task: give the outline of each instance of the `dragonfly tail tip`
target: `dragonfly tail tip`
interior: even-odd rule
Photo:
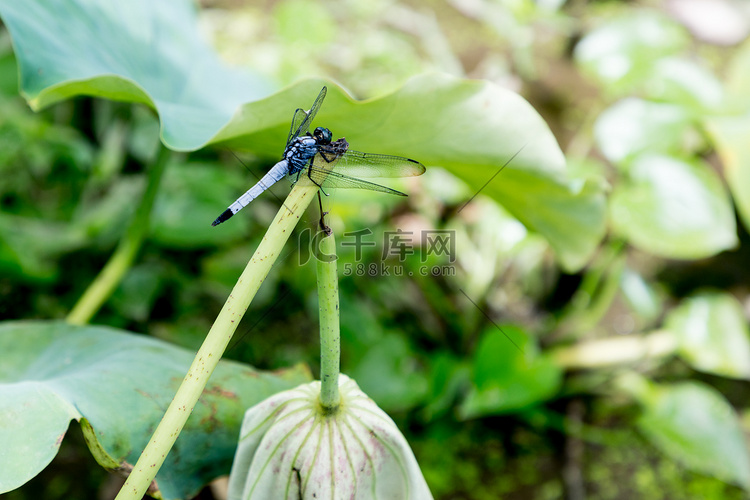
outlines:
[[[221,223],[224,222],[233,216],[235,214],[229,209],[227,209],[218,217],[212,222],[212,226],[216,226]]]

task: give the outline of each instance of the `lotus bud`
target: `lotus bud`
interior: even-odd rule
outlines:
[[[424,500],[432,497],[414,456],[406,441],[391,418],[360,390],[356,383],[344,375],[339,375],[340,405],[334,409],[326,409],[319,402],[320,382],[314,382],[277,394],[250,408],[245,415],[229,483],[229,500],[293,500],[304,499],[327,500],[341,499],[382,500]]]

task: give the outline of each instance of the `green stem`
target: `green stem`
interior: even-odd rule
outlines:
[[[678,347],[677,340],[672,332],[664,330],[657,330],[644,335],[634,335],[602,339],[579,343],[569,346],[553,349],[549,354],[557,365],[565,369],[590,369],[608,367],[619,364],[637,363],[646,359],[662,358],[674,354]]]
[[[317,233],[322,236],[319,243],[317,259],[317,277],[320,319],[321,369],[320,377],[321,383],[320,403],[325,410],[335,410],[339,404],[338,379],[340,367],[339,295],[338,290],[337,261],[335,239],[333,234]]]
[[[154,478],[185,424],[246,310],[280,253],[294,228],[318,189],[315,185],[300,182],[295,185],[236,284],[206,337],[173,400],[115,500],[140,500]]]
[[[116,250],[102,270],[80,298],[66,319],[68,323],[79,325],[87,324],[111,295],[133,263],[137,254],[141,247],[150,227],[150,216],[154,202],[165,167],[171,155],[171,151],[162,145],[156,159],[149,169],[147,186],[128,228]]]
[[[617,295],[626,263],[623,244],[619,242],[614,242],[605,247],[585,276],[579,288],[560,319],[557,330],[551,338],[558,342],[569,338],[573,333],[584,334],[596,325],[607,312]]]

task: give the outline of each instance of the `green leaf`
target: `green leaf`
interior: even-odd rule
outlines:
[[[485,334],[479,343],[473,364],[473,373],[472,388],[459,408],[459,415],[465,419],[494,414],[500,414],[523,409],[548,399],[558,391],[562,381],[562,372],[551,359],[539,356],[532,345],[526,339],[526,334],[517,328],[503,327],[502,331],[492,330]],[[506,334],[514,341],[510,341]]]
[[[718,109],[724,104],[724,90],[721,82],[710,71],[691,60],[678,57],[664,57],[655,62],[650,80],[647,84],[648,95],[652,98],[683,105],[698,112]]]
[[[370,346],[350,374],[352,378],[357,377],[358,383],[363,389],[367,388],[367,394],[381,406],[393,411],[399,411],[412,408],[424,400],[428,385],[425,374],[414,366],[414,354],[403,337],[393,334],[386,334],[374,345]]]
[[[166,270],[163,264],[152,262],[146,262],[141,264],[137,264],[130,268],[120,284],[115,290],[108,303],[113,307],[121,317],[144,322],[148,321],[155,301],[164,286]]]
[[[737,116],[714,117],[708,120],[707,125],[708,131],[712,136],[724,167],[724,174],[745,227],[750,231],[750,143],[747,139],[750,135],[750,112]]]
[[[270,159],[280,156],[294,109],[308,106],[323,84],[320,80],[304,81],[259,101],[269,89],[253,79],[221,66],[215,54],[198,38],[194,12],[189,1],[175,1],[168,6],[144,0],[129,3],[127,9],[106,0],[73,0],[62,2],[0,0],[0,13],[12,35],[20,67],[22,91],[35,110],[79,94],[143,103],[154,108],[160,116],[162,141],[174,150],[193,150],[210,143],[223,143],[237,149],[249,149]],[[468,182],[477,193],[513,155],[522,150],[502,175],[496,178],[482,191],[502,204],[530,228],[546,237],[568,271],[582,267],[594,252],[605,231],[604,189],[598,179],[568,178],[563,155],[545,122],[524,99],[491,83],[458,79],[436,75],[426,75],[413,79],[396,92],[376,100],[356,102],[332,85],[316,122],[328,126],[338,136],[345,136],[355,150],[404,155],[429,165],[444,166]]]
[[[639,85],[649,76],[653,63],[668,55],[677,53],[689,44],[689,36],[684,28],[665,16],[654,11],[643,10],[627,15],[620,15],[593,30],[582,39],[575,49],[575,58],[582,67],[606,85],[604,89],[614,93],[623,93]]]
[[[750,84],[750,41],[745,41],[737,50],[732,52],[733,56],[728,66],[725,81],[725,88],[732,105],[732,109],[739,110],[746,110],[750,105],[750,97],[748,94],[747,89]]]
[[[431,420],[446,413],[452,408],[462,389],[469,381],[469,372],[467,364],[447,352],[439,352],[431,355],[430,366],[429,395],[426,399],[427,403],[420,413],[425,422]]]
[[[480,191],[502,205],[528,228],[542,235],[549,243],[556,253],[562,267],[569,272],[577,271],[589,261],[602,239],[606,229],[606,201],[603,184],[597,180],[561,181],[548,174],[522,170],[523,166],[519,164],[515,170],[509,166],[492,182]],[[460,169],[449,169],[456,175],[460,177],[478,192],[493,174],[487,167],[468,166]]]
[[[713,293],[700,295],[686,300],[669,314],[665,321],[665,328],[675,333],[680,343],[679,354],[693,367],[702,371],[728,377],[750,379],[750,335],[742,308],[735,298],[728,294]]]
[[[0,351],[5,354],[0,372],[0,440],[6,453],[0,453],[0,492],[6,492],[19,487],[42,470],[56,455],[71,418],[81,421],[85,436],[94,456],[104,467],[112,468],[114,463],[125,469],[134,464],[188,369],[193,357],[191,352],[150,338],[103,327],[78,327],[56,322],[11,322],[0,325]],[[309,372],[300,368],[269,374],[229,361],[221,361],[187,424],[156,478],[164,499],[192,497],[207,482],[229,471],[243,414],[247,408],[271,395],[309,380]]]
[[[685,136],[691,127],[690,116],[681,106],[654,102],[636,98],[626,98],[611,106],[599,116],[594,126],[594,134],[598,146],[606,158],[615,163],[644,152],[659,153],[677,153],[684,149],[683,145]]]
[[[750,489],[750,456],[738,419],[731,405],[713,388],[700,383],[689,382],[672,385],[653,386],[641,398],[644,411],[636,424],[653,444],[675,460],[692,469],[714,476],[721,480],[737,484]]]
[[[194,6],[189,1],[156,2],[145,0],[132,0],[125,5],[102,0],[71,0],[63,2],[0,0],[0,14],[12,37],[20,71],[21,92],[35,111],[78,94],[146,104],[158,111],[162,121],[162,138],[165,144],[176,150],[195,149],[206,143],[232,116],[241,103],[257,99],[268,93],[270,87],[259,78],[224,66],[213,51],[199,36]]]
[[[639,249],[664,257],[688,259],[705,258],[737,245],[736,227],[733,209],[719,178],[705,163],[696,161],[689,162],[661,155],[643,155],[634,160],[629,169],[629,180],[616,186],[610,201],[610,214],[614,230]]]
[[[240,175],[245,171],[240,167],[234,170],[228,169],[221,170],[214,165],[191,162],[184,165],[170,165],[165,173],[160,190],[155,202],[149,238],[163,246],[181,248],[197,248],[216,245],[233,238],[241,238],[246,232],[246,227],[240,223],[229,225],[225,230],[217,231],[210,224],[216,217],[237,195],[237,188],[247,181],[249,176]]]
[[[88,236],[82,231],[58,222],[40,219],[0,214],[0,270],[4,276],[16,276],[25,281],[50,281],[55,280],[58,270],[53,262],[62,253],[71,251],[84,245]]]

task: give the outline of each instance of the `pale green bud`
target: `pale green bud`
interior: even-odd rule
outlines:
[[[356,383],[344,375],[339,375],[340,407],[329,413],[319,404],[320,382],[313,382],[275,395],[249,409],[245,415],[229,483],[229,500],[293,500],[304,499],[327,500],[341,499],[382,500],[426,500],[432,497],[411,449],[391,418],[360,390]]]

